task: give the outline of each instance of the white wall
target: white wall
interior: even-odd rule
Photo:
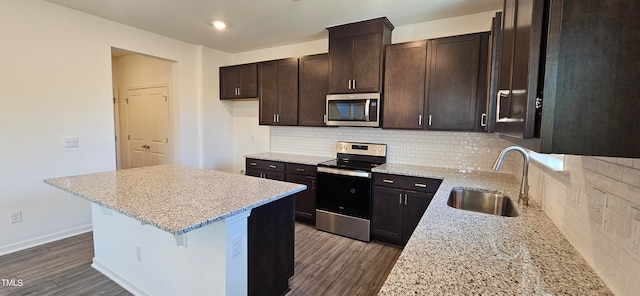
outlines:
[[[259,105],[257,101],[242,101],[233,103],[234,113],[233,135],[234,139],[234,149],[233,162],[234,172],[239,173],[244,167],[244,155],[253,153],[269,151],[270,143],[273,137],[259,136],[269,132],[269,127],[262,127],[258,125],[258,111]],[[495,11],[458,17],[397,27],[392,32],[392,43],[396,43],[447,36],[489,31]],[[328,52],[328,38],[315,41],[234,54],[232,60],[232,64],[239,64],[306,55]],[[304,150],[299,152],[305,154]]]
[[[136,29],[38,0],[2,0],[0,4],[0,35],[2,39],[0,51],[0,134],[3,139],[0,152],[0,254],[8,252],[90,229],[90,210],[87,202],[46,185],[41,181],[45,178],[88,173],[115,169],[114,124],[112,100],[111,46],[176,61],[172,95],[177,101],[174,113],[174,135],[179,142],[176,163],[198,167],[203,164],[202,137],[202,81],[214,81],[218,79],[213,70],[206,72],[212,77],[202,77],[202,48]],[[8,212],[22,209],[24,222],[9,225]],[[63,148],[63,137],[79,136],[79,148]],[[208,61],[217,57],[206,52]]]
[[[233,157],[234,153],[233,144],[234,139],[232,135],[234,122],[233,113],[234,113],[232,101],[221,101],[219,98],[219,67],[230,63],[231,59],[231,55],[217,50],[202,47],[202,73],[203,81],[201,81],[203,94],[203,141],[204,149],[203,154],[204,168],[213,169],[229,172],[233,172]]]

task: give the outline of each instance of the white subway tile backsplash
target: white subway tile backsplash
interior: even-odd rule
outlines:
[[[627,158],[615,158],[616,163],[617,163],[624,166],[632,167],[633,165],[633,160],[635,159]]]
[[[443,167],[469,171],[489,171],[501,150],[511,144],[493,134],[466,132],[412,131],[346,127],[332,128],[293,127],[271,127],[271,152],[277,152],[325,156],[335,155],[335,142],[342,141],[380,143],[387,144],[387,162]],[[512,172],[514,156],[507,156],[500,171]]]
[[[623,181],[627,183],[627,184],[636,185],[640,184],[640,170],[632,168],[625,167],[624,169],[623,167]]]
[[[567,238],[586,259],[616,295],[636,295],[639,290],[640,276],[640,170],[634,165],[639,164],[640,159],[576,156],[566,155],[564,164],[570,175],[570,182],[566,182],[566,177],[539,166],[531,166],[529,172],[531,187],[530,194],[533,199],[541,199],[546,213]],[[543,185],[533,185],[540,181]],[[577,201],[578,207],[572,206]]]

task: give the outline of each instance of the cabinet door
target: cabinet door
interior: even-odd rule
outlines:
[[[294,196],[289,196],[263,205],[252,210],[247,222],[247,231],[248,291],[247,295],[283,295],[288,289],[288,280],[294,273],[294,238],[295,234],[294,213]]]
[[[241,98],[253,98],[257,97],[257,64],[253,63],[239,66],[239,72],[240,80],[238,92],[238,96]]]
[[[262,175],[264,172],[264,171],[256,169],[248,168],[246,168],[246,173],[245,173],[247,176],[262,177]]]
[[[500,55],[499,60],[498,85],[498,89],[509,91],[510,89],[511,70],[512,66],[513,46],[515,31],[515,12],[516,0],[505,0],[503,10],[501,32]],[[501,109],[501,111],[507,110],[509,108]],[[507,101],[501,102],[506,105]]]
[[[278,66],[276,61],[268,61],[266,62],[262,62],[258,64],[258,76],[259,86],[258,90],[259,106],[259,125],[272,125],[276,124],[276,115],[278,112]]]
[[[383,128],[422,129],[424,120],[425,84],[427,48],[427,41],[422,41],[391,45],[387,46],[385,54],[385,79],[384,88],[385,92],[384,101]]]
[[[277,116],[277,125],[297,125],[298,121],[298,58],[289,58],[291,59],[280,60],[276,63],[278,68],[277,83],[278,109]]]
[[[240,68],[233,66],[228,67],[220,67],[219,71],[220,79],[220,99],[232,99],[238,97],[237,93],[237,89],[240,85]]]
[[[265,171],[264,174],[265,178],[273,180],[284,181],[285,181],[285,174],[286,173]]]
[[[299,79],[299,112],[298,117],[300,126],[325,126],[324,118],[326,101],[326,96],[328,93],[328,80],[329,76],[328,67],[328,54],[322,54],[318,55],[306,56],[300,58]]]
[[[402,190],[383,187],[378,186],[374,186],[373,193],[373,198],[371,226],[371,233],[374,238],[400,245],[403,243],[403,225],[404,191]]]
[[[373,92],[381,92],[382,54],[382,38],[381,34],[367,34],[369,35],[362,36],[353,40],[353,47],[352,60],[353,66],[352,87],[351,91],[360,93]]]
[[[428,86],[428,113],[427,123],[429,129],[450,130],[475,130],[475,125],[478,77],[480,44],[480,34],[471,34],[459,36],[435,39],[431,41]]]
[[[535,123],[536,117],[535,100],[538,95],[539,62],[541,55],[541,41],[544,6],[543,0],[517,0],[515,15],[515,30],[511,78],[511,89],[509,101],[509,117],[513,120],[509,121],[510,129],[516,131],[518,136],[526,139],[534,137],[535,131]]]
[[[353,79],[352,74],[353,76],[353,42],[349,39],[329,39],[329,58],[330,80],[329,93],[347,93],[351,92],[351,85],[349,81]]]
[[[405,191],[404,193],[406,196],[406,204],[404,210],[403,233],[402,244],[404,245],[408,240],[411,236],[425,212],[433,197],[433,194],[429,194],[410,191]]]
[[[307,189],[295,195],[295,215],[298,220],[306,222],[315,224],[315,204],[316,194],[315,181],[315,177],[293,174],[286,174],[286,181],[289,182],[306,185]]]

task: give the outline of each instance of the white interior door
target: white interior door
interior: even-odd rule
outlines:
[[[168,163],[168,140],[169,136],[168,129],[169,114],[167,89],[164,85],[160,87],[133,89],[129,89],[127,99],[129,131],[128,137],[129,141],[129,148],[130,168],[163,164]]]

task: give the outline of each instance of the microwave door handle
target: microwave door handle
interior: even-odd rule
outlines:
[[[369,118],[370,112],[369,113],[370,103],[371,99],[367,99],[365,105],[364,116],[365,114],[365,121],[370,121],[370,116]]]

